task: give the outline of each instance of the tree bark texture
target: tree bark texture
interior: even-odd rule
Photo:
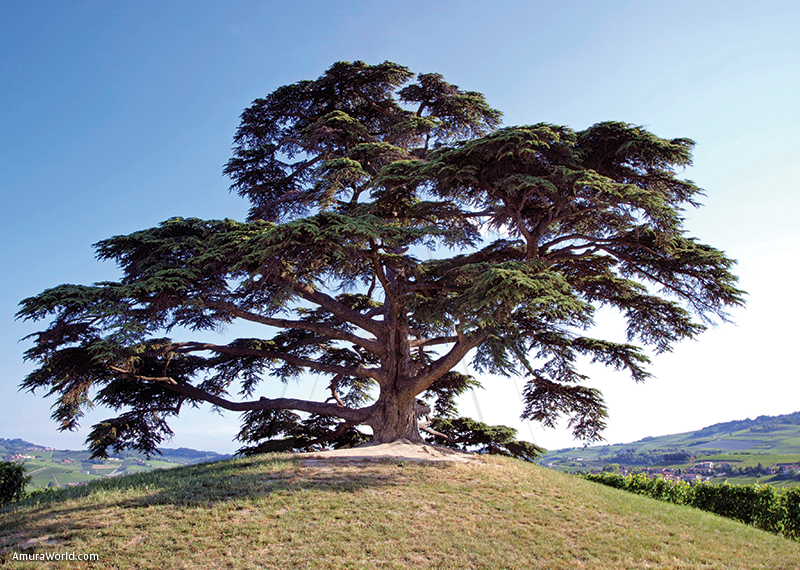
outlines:
[[[414,395],[409,393],[383,392],[373,407],[373,411],[365,423],[371,427],[373,431],[372,443],[377,444],[388,443],[399,440],[407,440],[414,443],[422,443],[423,441],[418,428],[417,415],[419,411]]]

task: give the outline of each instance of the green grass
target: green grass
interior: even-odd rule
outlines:
[[[63,568],[212,568],[317,568],[570,569],[795,569],[800,567],[800,544],[711,514],[634,495],[526,463],[500,458],[485,458],[481,463],[464,465],[384,462],[307,466],[285,456],[260,456],[97,481],[89,486],[58,491],[51,499],[10,507],[0,513],[0,549],[8,568],[47,568],[42,562],[15,563],[14,552],[37,553],[72,552],[99,555],[99,562],[61,562]]]
[[[776,479],[771,475],[763,475],[761,476],[725,476],[715,477],[710,480],[710,483],[715,484],[728,483],[734,485],[745,485],[758,484],[764,486],[770,486],[779,489],[785,489],[793,488],[798,486],[798,481],[794,480],[784,480]]]
[[[699,457],[692,463],[704,461],[712,461],[715,463],[727,462],[736,463],[736,466],[743,467],[754,467],[759,463],[765,467],[770,467],[777,463],[800,463],[800,454],[756,454],[748,453],[746,454],[716,454]]]
[[[717,424],[697,431],[646,438],[630,443],[591,447],[584,449],[574,448],[548,452],[542,460],[543,463],[552,463],[555,468],[564,471],[600,469],[607,463],[619,463],[627,467],[640,468],[646,463],[638,462],[627,462],[616,457],[620,453],[628,451],[657,454],[663,452],[686,451],[697,457],[694,462],[705,460],[722,461],[720,454],[714,455],[714,451],[721,452],[737,461],[743,461],[742,466],[754,466],[760,461],[766,468],[775,463],[786,463],[796,461],[800,456],[800,426],[795,415],[787,415],[723,424]],[[663,467],[684,468],[691,466],[675,463],[665,463],[655,458],[656,465]],[[574,458],[583,458],[583,462],[576,462]]]
[[[70,471],[66,471],[57,467],[48,466],[43,469],[38,471],[33,474],[29,489],[34,489],[38,487],[47,487],[49,483],[55,484],[57,479],[59,485],[65,485],[69,483],[77,483],[101,478],[99,474],[87,475]]]
[[[31,476],[31,480],[27,487],[29,491],[39,488],[44,488],[56,482],[62,486],[72,483],[84,483],[113,475],[144,472],[156,469],[170,469],[180,465],[173,461],[154,459],[138,462],[131,458],[127,458],[122,461],[114,461],[110,460],[103,463],[89,460],[89,452],[61,451],[54,451],[51,458],[51,451],[44,454],[36,454],[37,459],[25,461],[26,472]],[[65,458],[69,463],[61,463]]]

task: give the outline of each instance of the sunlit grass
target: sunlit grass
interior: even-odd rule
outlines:
[[[770,467],[777,463],[800,463],[800,454],[764,454],[743,453],[739,454],[720,454],[706,455],[696,458],[695,462],[706,461],[712,461],[715,463],[730,462],[740,467],[754,467],[760,464],[764,467]]]
[[[647,499],[521,462],[493,457],[473,465],[378,462],[307,467],[285,456],[263,456],[99,481],[89,486],[61,491],[54,500],[15,507],[0,514],[3,555],[10,568],[46,568],[41,562],[23,564],[12,560],[13,552],[75,552],[100,554],[99,562],[62,562],[64,568],[460,568],[547,568],[794,569],[800,567],[800,544],[700,511]]]

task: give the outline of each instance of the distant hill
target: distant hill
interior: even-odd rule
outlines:
[[[201,451],[184,447],[179,448],[159,448],[162,454],[161,457],[181,457],[189,459],[203,459],[212,457],[216,460],[228,459],[233,456],[229,454],[221,454],[211,451]],[[32,443],[21,439],[8,439],[0,438],[0,453],[5,454],[6,452],[23,451],[27,449],[49,450],[56,449]],[[120,458],[127,457],[135,457],[144,458],[143,454],[131,451],[128,451],[113,455]],[[64,451],[72,451],[76,453],[86,453],[86,450],[61,450]]]
[[[0,439],[0,458],[7,461],[19,461],[24,463],[27,473],[33,478],[29,487],[62,487],[80,485],[99,479],[180,466],[230,459],[232,455],[225,455],[210,451],[202,451],[186,448],[164,448],[159,450],[163,453],[150,459],[137,452],[125,452],[114,455],[107,460],[92,459],[89,450],[59,450],[18,439]]]
[[[800,429],[800,411],[795,413],[778,416],[760,416],[753,420],[749,419],[719,423],[704,428],[690,433],[692,438],[697,439],[718,436],[723,436],[737,432],[765,433],[782,431],[788,429],[792,432],[792,426],[796,426]]]
[[[549,452],[539,460],[543,465],[567,472],[617,469],[627,470],[658,469],[691,470],[699,463],[713,462],[719,466],[705,476],[717,481],[728,480],[732,483],[751,483],[756,481],[783,486],[800,486],[800,478],[792,474],[792,466],[800,467],[800,411],[791,414],[776,416],[760,416],[756,418],[719,423],[691,432],[647,438],[631,443],[580,448],[570,448]]]

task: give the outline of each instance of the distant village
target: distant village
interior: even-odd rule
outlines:
[[[130,452],[106,459],[91,459],[89,451],[61,449],[34,444],[21,439],[8,439],[0,438],[0,457],[5,462],[20,462],[26,464],[26,471],[33,477],[28,486],[35,488],[60,488],[84,485],[100,477],[116,477],[127,474],[182,465],[200,463],[230,458],[230,456],[207,451],[201,451],[185,448],[161,450],[162,454],[155,458],[138,457]]]
[[[59,450],[51,447],[33,446],[20,453],[5,454],[1,459],[6,462],[23,462],[37,460],[36,456],[30,454],[29,452],[55,452]],[[52,463],[58,465],[82,465],[85,461],[64,458],[59,460],[52,460]],[[48,484],[49,487],[70,487],[86,485],[89,480],[76,482],[68,482],[63,484],[57,485],[53,482]],[[97,465],[107,465],[108,462],[116,462],[122,465],[123,459],[111,457],[105,460],[97,462]],[[124,470],[116,469],[112,472],[104,476],[108,477],[115,477],[125,474]],[[138,458],[130,458],[134,464],[145,465],[144,461]],[[81,470],[80,472],[87,475],[98,475],[90,470]],[[66,452],[70,450],[62,450]]]
[[[3,456],[1,460],[8,462],[19,461],[32,460],[37,458],[35,456],[24,453],[19,453],[15,454],[8,454]],[[55,448],[47,447],[35,447],[31,447],[25,451],[48,451],[52,452],[57,451]]]
[[[692,467],[683,469],[675,468],[632,467],[620,466],[618,471],[624,475],[636,473],[644,473],[652,478],[660,477],[670,481],[681,481],[689,483],[706,482],[716,477],[739,475],[779,475],[789,478],[797,477],[800,472],[800,463],[777,463],[770,467],[760,466],[743,468],[728,462],[715,462],[707,461],[695,463]],[[593,474],[601,473],[601,470],[591,470]]]

